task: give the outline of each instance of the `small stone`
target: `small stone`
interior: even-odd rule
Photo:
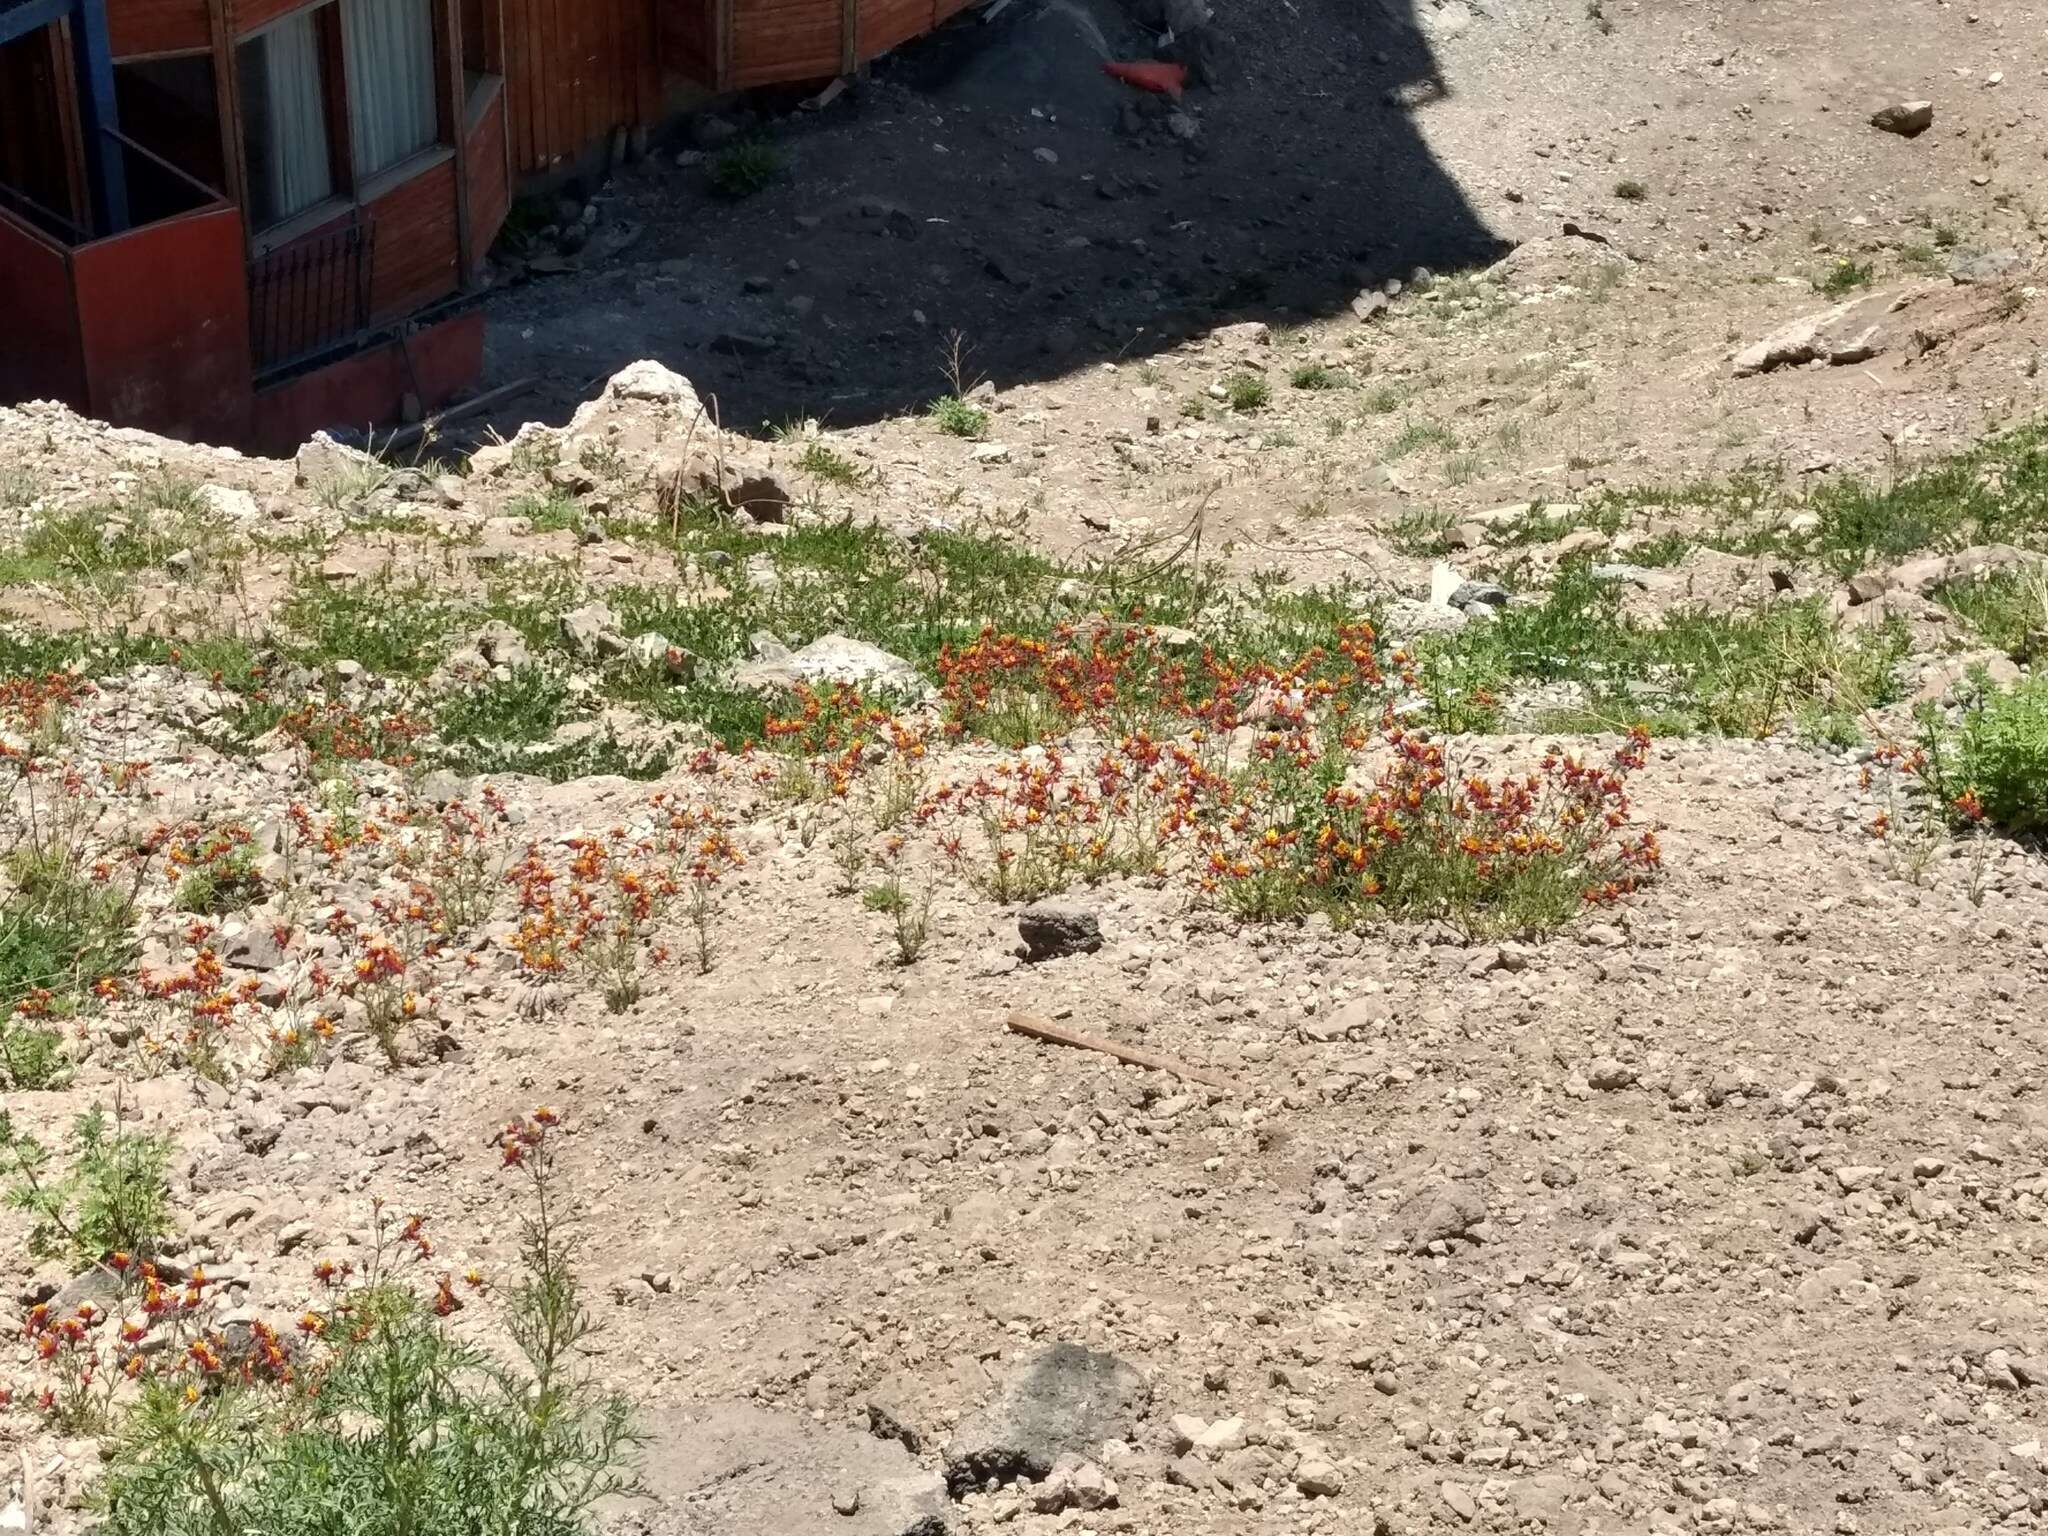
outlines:
[[[1027,906],[1018,917],[1019,933],[1026,947],[1028,958],[1035,962],[1070,955],[1100,951],[1104,942],[1098,916],[1093,910],[1073,902],[1043,901]]]
[[[833,1509],[838,1515],[850,1517],[858,1513],[861,1506],[861,1491],[857,1486],[843,1484],[834,1488],[831,1497]]]
[[[1638,1075],[1635,1069],[1624,1064],[1612,1057],[1600,1057],[1593,1062],[1587,1073],[1586,1081],[1593,1088],[1604,1091],[1615,1091],[1629,1087],[1636,1081]]]
[[[1882,1169],[1870,1166],[1846,1166],[1837,1168],[1834,1175],[1837,1182],[1844,1193],[1853,1193],[1866,1187],[1882,1173]]]
[[[1408,1248],[1411,1253],[1420,1254],[1429,1250],[1432,1244],[1470,1237],[1472,1230],[1485,1222],[1489,1214],[1487,1204],[1477,1189],[1467,1185],[1446,1185],[1434,1193],[1425,1207],[1410,1237]]]
[[[1342,1476],[1336,1466],[1324,1458],[1312,1456],[1303,1459],[1296,1469],[1294,1479],[1297,1490],[1307,1497],[1334,1497],[1342,1492],[1344,1484]]]
[[[1440,1487],[1440,1495],[1447,1506],[1465,1523],[1476,1519],[1477,1506],[1470,1494],[1460,1485],[1446,1481]]]
[[[1934,109],[1932,102],[1921,100],[1896,103],[1880,109],[1869,118],[1871,126],[1885,132],[1908,138],[1916,137],[1930,128],[1933,122]]]
[[[1243,1447],[1246,1442],[1246,1426],[1243,1417],[1234,1416],[1212,1424],[1193,1440],[1195,1449],[1213,1458]]]
[[[616,655],[624,650],[625,641],[616,634],[617,615],[603,602],[594,601],[560,615],[559,628],[564,646],[574,655],[586,659],[608,652]]]

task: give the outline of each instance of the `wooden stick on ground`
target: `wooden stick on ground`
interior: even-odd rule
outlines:
[[[428,432],[487,411],[531,388],[537,380],[529,376],[485,392],[466,401],[460,402],[422,421],[396,431],[380,448],[387,453],[411,447],[423,440]]]
[[[1010,1030],[1046,1042],[1102,1053],[1129,1064],[1164,1071],[1186,1080],[1202,1083],[1235,1093],[1245,1093],[1243,1087],[1230,1079],[1172,1058],[1138,1048],[1126,1046],[1103,1038],[1070,1031],[1041,1017],[1019,1011],[1010,1015],[1007,1023]]]

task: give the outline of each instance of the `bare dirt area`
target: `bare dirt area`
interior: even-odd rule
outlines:
[[[1425,4],[1414,14],[1301,0],[1284,26],[1227,15],[1175,45],[1196,69],[1181,103],[1134,95],[1099,68],[1155,46],[1125,14],[1018,4],[913,49],[814,114],[735,116],[590,190],[595,222],[527,250],[492,303],[493,369],[544,381],[494,443],[381,459],[322,437],[279,463],[112,430],[46,405],[0,411],[0,1188],[0,1293],[21,1331],[0,1359],[0,1530],[833,1536],[2034,1531],[2047,1524],[2048,430],[2040,420],[2043,15],[2033,6]],[[735,200],[705,190],[732,144],[773,147],[768,186]]]

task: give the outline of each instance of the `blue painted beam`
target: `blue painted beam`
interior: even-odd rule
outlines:
[[[129,206],[126,192],[123,148],[114,135],[119,126],[111,49],[104,0],[77,0],[72,26],[82,132],[91,176],[99,233],[103,236],[121,233],[129,227]]]
[[[12,5],[0,0],[0,44],[12,42],[71,14],[75,0],[16,0]]]

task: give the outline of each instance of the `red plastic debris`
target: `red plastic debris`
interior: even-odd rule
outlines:
[[[1176,63],[1146,61],[1142,62],[1106,62],[1103,67],[1106,74],[1135,88],[1165,95],[1177,101],[1181,98],[1187,75],[1186,66]]]

